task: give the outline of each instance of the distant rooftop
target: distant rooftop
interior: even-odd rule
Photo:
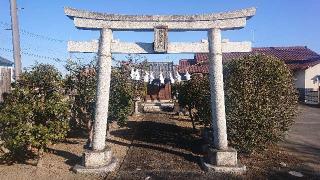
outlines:
[[[0,66],[13,66],[14,63],[0,56]]]
[[[268,55],[270,56],[274,56],[283,61],[284,61],[291,70],[296,70],[305,69],[320,63],[320,55],[305,46],[293,46],[289,47],[262,47],[252,48],[252,52],[241,52],[223,53],[223,63],[234,59],[238,59],[243,57],[247,55],[262,54]],[[180,60],[178,68],[179,72],[183,73],[187,70],[191,73],[208,73],[209,70],[207,62],[209,58],[208,53],[198,53],[194,55],[194,59],[184,60],[185,59]]]

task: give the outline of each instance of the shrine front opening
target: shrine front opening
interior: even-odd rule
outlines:
[[[256,9],[252,8],[245,9],[229,12],[213,14],[195,15],[126,15],[108,14],[79,10],[71,8],[65,8],[65,14],[73,20],[75,25],[78,29],[95,30],[100,30],[100,37],[98,41],[79,42],[73,41],[68,42],[68,51],[72,52],[93,53],[98,53],[98,76],[97,93],[95,115],[93,130],[92,149],[85,151],[83,157],[83,164],[74,166],[74,170],[81,173],[104,172],[115,170],[116,164],[116,160],[112,155],[111,151],[106,144],[106,129],[108,112],[112,54],[147,54],[170,53],[209,53],[209,72],[210,82],[213,137],[213,141],[210,145],[208,155],[203,162],[203,166],[208,170],[219,172],[245,172],[245,166],[238,165],[237,156],[237,151],[228,146],[227,137],[225,108],[223,83],[222,62],[222,53],[231,52],[247,52],[251,51],[251,42],[223,42],[221,38],[221,31],[238,29],[243,28],[246,24],[246,20],[255,15]],[[112,36],[113,31],[154,31],[154,43],[139,43],[115,41]],[[168,31],[208,31],[208,41],[191,43],[181,42],[168,42]]]

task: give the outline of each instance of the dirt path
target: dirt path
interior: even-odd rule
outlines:
[[[159,179],[166,178],[182,179],[194,177],[195,178],[204,175],[204,173],[200,167],[199,162],[201,143],[200,137],[192,133],[192,127],[182,127],[180,122],[171,118],[172,116],[161,114],[146,114],[141,122],[131,122],[135,123],[128,126],[134,126],[136,130],[135,136],[127,155],[119,170],[115,176],[108,178],[111,179],[116,177],[119,179]],[[110,132],[114,135],[120,132]],[[179,126],[175,125],[179,122]]]

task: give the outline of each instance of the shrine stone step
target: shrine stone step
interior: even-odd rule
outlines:
[[[143,108],[143,111],[146,112],[172,112],[174,108],[174,103],[168,102],[146,102],[148,103],[144,103],[142,104]]]

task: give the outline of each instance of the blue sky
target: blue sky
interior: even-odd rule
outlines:
[[[320,0],[307,0],[303,1],[299,0],[258,0],[254,1],[244,0],[148,0],[52,0],[27,0],[17,0],[18,6],[23,9],[19,11],[20,28],[25,31],[21,33],[21,42],[22,50],[27,53],[22,55],[23,66],[27,67],[35,63],[36,61],[50,63],[56,65],[59,69],[63,69],[63,62],[57,62],[50,58],[57,58],[65,60],[69,57],[66,47],[66,40],[86,40],[97,39],[100,34],[96,31],[91,31],[77,30],[71,20],[64,15],[63,7],[71,7],[109,13],[126,14],[195,14],[219,12],[234,10],[244,8],[253,7],[257,8],[256,16],[249,20],[245,29],[224,32],[222,37],[234,41],[250,41],[254,40],[254,47],[269,46],[306,46],[320,54]],[[9,0],[2,0],[0,3],[0,55],[12,61],[11,31],[5,29],[10,28],[10,11]],[[151,32],[147,33],[127,32],[115,32],[114,38],[126,41],[152,42],[153,36]],[[199,41],[206,38],[206,32],[184,32],[182,33],[169,33],[169,41]],[[193,54],[185,54],[171,55],[166,54],[162,55],[146,55],[150,61],[173,61],[177,63],[180,58],[192,58]],[[82,59],[87,62],[93,55],[83,54],[73,54],[72,57]],[[115,58],[121,60],[125,58],[125,55],[116,55]],[[36,57],[29,54],[39,55],[44,57]]]

